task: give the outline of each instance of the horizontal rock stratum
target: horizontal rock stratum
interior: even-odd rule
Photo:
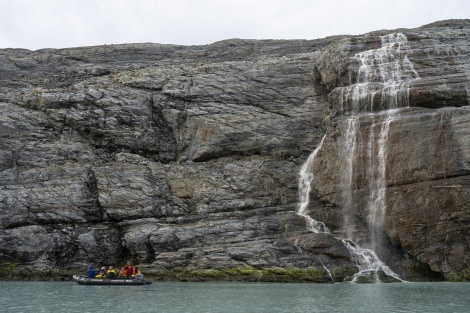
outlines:
[[[227,40],[203,46],[185,46],[154,44],[131,44],[43,50],[0,49],[0,246],[1,276],[14,278],[85,269],[86,264],[118,266],[129,259],[156,278],[341,281],[359,269],[343,239],[351,235],[356,243],[374,249],[384,263],[404,279],[470,280],[470,20],[448,20],[413,29],[383,30],[357,36],[344,35],[315,40]],[[303,217],[298,215],[299,169],[324,137],[324,142],[311,169],[313,177],[307,214],[326,225],[331,232],[310,232]],[[408,76],[389,78],[399,85],[361,76],[365,66],[380,68],[380,61],[392,65],[396,58]],[[384,84],[407,105],[393,108],[393,118],[384,103]],[[357,96],[369,94],[367,113],[357,114]],[[393,51],[386,51],[385,38],[399,35],[408,41],[391,45]],[[371,202],[383,209],[379,225],[371,216]],[[393,60],[380,60],[381,53],[392,54]],[[349,139],[353,122],[355,140]]]

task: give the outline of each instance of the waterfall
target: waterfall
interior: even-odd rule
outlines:
[[[384,110],[409,106],[409,82],[420,78],[414,68],[407,55],[412,51],[405,35],[400,33],[381,36],[381,48],[369,50],[355,54],[352,60],[359,65],[349,72],[350,85],[341,89],[340,104],[344,110],[350,111],[354,114]]]
[[[365,276],[373,276],[374,282],[380,282],[380,277],[379,272],[382,272],[388,276],[393,278],[397,281],[404,281],[395,273],[384,263],[380,259],[373,250],[359,247],[355,243],[351,241],[343,240],[343,241],[351,254],[353,262],[358,266],[359,272],[353,275],[350,279],[351,282],[356,282],[360,277]]]
[[[354,117],[348,119],[344,139],[342,144],[343,150],[343,157],[344,165],[341,180],[341,186],[353,186],[353,180],[354,156],[356,155],[357,143],[355,135],[359,128],[359,120]],[[343,216],[343,226],[346,239],[353,240],[354,224],[351,219],[353,204],[353,194],[351,188],[343,188],[342,191],[343,207],[345,208]]]
[[[329,231],[325,224],[314,219],[307,215],[307,208],[309,203],[311,186],[314,177],[312,169],[316,156],[321,148],[323,144],[325,137],[324,135],[319,145],[310,155],[307,160],[302,166],[299,175],[299,204],[297,210],[297,214],[305,218],[307,225],[307,229],[311,231],[316,233],[323,232],[329,232]]]
[[[380,249],[382,228],[386,210],[386,193],[387,189],[386,172],[389,132],[398,113],[398,108],[409,107],[409,85],[412,80],[420,79],[408,57],[411,50],[406,35],[399,33],[381,36],[381,48],[359,52],[352,58],[358,65],[357,69],[350,72],[351,85],[343,88],[340,93],[340,103],[343,111],[349,111],[349,116],[346,121],[345,132],[343,138],[341,155],[345,168],[342,175],[343,192],[344,226],[346,236],[351,240],[355,240],[353,230],[355,226],[351,217],[357,211],[354,205],[353,192],[359,188],[355,179],[359,174],[361,182],[369,182],[361,187],[368,191],[367,200],[366,219],[369,230],[369,244],[372,249],[373,255],[369,254],[363,258],[375,260],[369,265],[361,264],[365,271],[367,267],[372,268],[381,268],[387,273],[388,269],[383,268],[383,264],[376,263],[378,259],[374,251]]]
[[[308,230],[317,233],[323,232],[326,233],[330,233],[325,224],[310,217],[307,213],[307,209],[309,204],[311,185],[314,179],[313,168],[316,157],[323,145],[326,136],[324,136],[316,149],[308,157],[306,162],[302,166],[299,175],[299,204],[297,210],[297,214],[305,218]],[[373,274],[375,281],[379,281],[378,271],[382,271],[387,275],[396,279],[396,280],[403,281],[395,273],[378,258],[374,251],[360,247],[350,240],[341,239],[343,243],[347,248],[351,255],[351,259],[357,266],[359,270],[351,279],[352,282],[356,282],[361,275]],[[325,270],[333,281],[334,280],[329,270],[319,258],[319,260]]]
[[[409,82],[420,78],[407,56],[411,51],[406,35],[400,33],[381,36],[381,47],[356,54],[352,59],[359,64],[357,69],[350,72],[351,85],[346,87],[342,88],[340,101],[343,108],[350,109],[350,117],[346,120],[347,125],[342,146],[342,157],[346,166],[343,172],[342,182],[344,190],[343,195],[343,206],[346,212],[344,222],[346,233],[353,240],[352,230],[354,226],[348,217],[355,211],[353,198],[353,191],[357,187],[353,180],[357,170],[362,164],[362,180],[370,183],[366,186],[369,191],[367,210],[367,221],[371,235],[371,245],[373,249],[377,249],[379,244],[378,240],[386,209],[386,164],[389,130],[398,112],[397,108],[409,107]],[[361,130],[366,130],[366,127],[360,127],[359,120],[364,125],[369,124],[368,140],[364,140],[366,136]],[[364,151],[359,151],[358,146],[365,147]],[[366,141],[367,145],[357,143]],[[359,165],[359,159],[364,163]]]
[[[359,66],[350,72],[350,86],[338,88],[340,111],[348,117],[345,122],[343,140],[339,145],[341,162],[344,166],[341,170],[342,197],[344,233],[346,237],[343,242],[350,252],[352,259],[358,267],[359,271],[351,280],[355,281],[362,275],[373,275],[377,281],[379,270],[392,278],[402,281],[389,267],[382,262],[374,251],[379,248],[383,221],[386,213],[386,193],[387,189],[386,172],[389,132],[398,113],[397,108],[409,107],[409,82],[420,78],[407,56],[411,51],[406,35],[399,33],[380,36],[381,47],[356,54],[352,59]],[[329,232],[328,228],[322,223],[311,218],[306,214],[313,177],[312,169],[316,157],[324,142],[325,136],[319,145],[311,154],[301,169],[299,184],[299,204],[297,213],[306,218],[309,229],[314,232]],[[370,236],[369,243],[372,249],[361,248],[355,242],[355,227],[352,216],[356,213],[354,195],[358,180],[369,183],[361,187],[368,189],[367,204],[367,221]]]

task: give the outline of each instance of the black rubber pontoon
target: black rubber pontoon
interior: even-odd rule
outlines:
[[[124,278],[116,278],[112,279],[108,278],[92,278],[88,277],[85,275],[78,274],[74,274],[73,276],[73,280],[77,282],[78,284],[89,285],[140,285],[151,284],[151,282],[144,279],[140,279],[134,278],[130,279]]]

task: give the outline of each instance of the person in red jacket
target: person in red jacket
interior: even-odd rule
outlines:
[[[132,266],[130,261],[128,261],[126,265],[122,268],[122,270],[126,278],[132,278],[135,274],[135,270],[133,266]]]

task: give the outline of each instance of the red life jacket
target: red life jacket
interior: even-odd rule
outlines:
[[[125,271],[126,275],[133,275],[134,273],[134,269],[132,265],[126,265],[125,267]]]

